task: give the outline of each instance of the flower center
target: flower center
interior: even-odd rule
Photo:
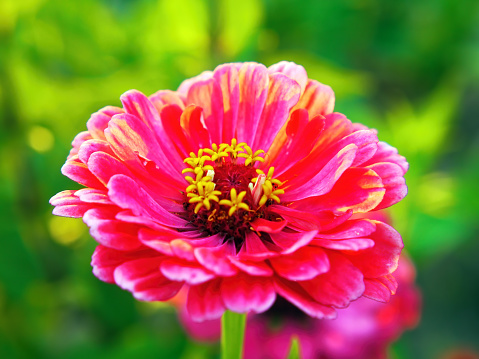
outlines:
[[[270,167],[267,174],[253,166],[258,162],[263,162],[263,150],[254,151],[245,143],[237,143],[237,139],[232,139],[231,144],[213,144],[211,148],[200,149],[197,154],[191,152],[189,157],[183,161],[190,167],[184,169],[181,173],[188,174],[185,178],[189,184],[184,193],[184,205],[187,219],[201,230],[211,235],[221,233],[226,235],[226,240],[234,239],[238,251],[241,247],[247,231],[251,230],[250,222],[257,218],[274,219],[267,209],[273,202],[280,203],[279,197],[285,191],[278,188],[283,184],[278,180],[273,178],[274,167]]]

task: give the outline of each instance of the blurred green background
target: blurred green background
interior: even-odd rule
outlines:
[[[447,352],[464,348],[479,352],[479,247],[477,214],[479,210],[479,1],[470,0],[339,0],[335,1],[245,0],[241,1],[187,0],[85,0],[81,1],[45,0],[0,0],[0,227],[0,358],[203,358],[217,355],[217,346],[194,343],[184,335],[172,311],[162,305],[141,303],[119,288],[100,282],[91,274],[90,257],[95,245],[82,221],[51,216],[50,197],[61,190],[79,187],[59,173],[75,134],[86,129],[85,124],[91,113],[106,105],[120,105],[119,96],[132,87],[148,94],[164,88],[175,89],[182,80],[224,62],[253,60],[269,65],[284,59],[304,65],[310,77],[330,85],[336,91],[336,110],[345,114],[352,120],[379,129],[379,137],[395,146],[411,162],[407,179],[410,190],[408,197],[393,209],[393,218],[417,267],[424,305],[420,327],[405,334],[392,348],[392,357],[398,359],[443,357]]]

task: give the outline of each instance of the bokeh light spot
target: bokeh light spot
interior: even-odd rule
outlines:
[[[38,126],[33,126],[28,133],[28,143],[32,149],[38,152],[43,153],[48,151],[53,148],[54,141],[54,137],[51,131],[44,127]]]
[[[86,230],[82,221],[78,219],[79,220],[72,220],[71,218],[55,217],[51,217],[48,224],[50,233],[52,238],[58,243],[63,245],[68,246],[75,244],[82,236]]]

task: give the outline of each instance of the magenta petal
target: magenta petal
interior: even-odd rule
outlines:
[[[200,321],[217,319],[223,314],[226,308],[221,297],[221,280],[213,280],[205,283],[189,287],[186,307],[189,315],[193,321]]]
[[[352,239],[339,240],[319,239],[315,239],[313,242],[314,245],[320,246],[324,248],[341,251],[353,251],[355,252],[366,249],[371,248],[376,244],[372,239],[366,238],[350,238]]]
[[[389,288],[382,283],[376,279],[365,279],[365,290],[363,295],[368,298],[381,302],[388,303],[391,297],[391,292]]]
[[[269,257],[275,256],[276,254],[268,249],[263,242],[256,233],[252,232],[247,232],[245,238],[243,246],[238,254],[238,259],[242,260],[261,261]]]
[[[297,82],[280,73],[274,73],[269,75],[269,88],[265,106],[254,137],[254,141],[251,147],[254,149],[268,149],[271,145],[274,139],[287,120],[291,109],[297,102],[300,96],[301,89]],[[253,142],[250,138],[249,143]]]
[[[288,232],[270,233],[271,238],[275,244],[282,248],[282,254],[290,254],[303,247],[310,243],[318,232],[319,231],[313,230],[314,231],[302,232]]]
[[[268,91],[269,79],[267,70],[264,65],[253,63],[246,63],[241,66],[238,74],[239,78],[240,98],[236,135],[238,142],[246,142],[251,144],[253,139],[255,138],[256,132],[266,100]]]
[[[303,66],[295,64],[294,62],[281,61],[281,62],[275,64],[267,68],[270,73],[278,72],[283,74],[296,81],[300,86],[301,90],[301,94],[303,94],[306,86],[308,82],[308,78],[307,73]]]
[[[85,203],[76,195],[76,191],[72,190],[67,190],[59,193],[54,196],[50,199],[50,204],[56,207],[53,210],[53,214],[56,215],[65,217],[80,218],[83,216],[86,211],[92,208],[92,204]]]
[[[81,184],[87,187],[100,189],[104,189],[105,187],[90,171],[87,166],[87,165],[79,161],[77,157],[75,156],[65,162],[61,169],[62,174],[76,182]]]
[[[118,157],[130,166],[139,166],[138,156],[151,160],[160,166],[164,173],[163,182],[175,184],[181,189],[184,179],[180,172],[183,167],[183,162],[174,146],[166,136],[161,142],[170,151],[167,156],[157,139],[154,132],[143,122],[138,118],[130,114],[122,114],[114,117],[105,131],[106,136],[110,145]],[[165,133],[163,129],[161,133]]]
[[[311,280],[300,282],[301,286],[317,301],[323,304],[341,308],[347,306],[351,301],[360,297],[363,293],[365,288],[363,279],[363,275],[360,270],[355,267],[350,261],[343,256],[328,250],[328,255],[330,262],[330,270],[326,273],[322,274]]]
[[[196,262],[196,259],[194,255],[194,247],[186,241],[181,239],[175,239],[170,242],[170,246],[172,250],[173,255],[184,260],[192,262]],[[178,233],[178,237],[182,234]]]
[[[326,194],[322,196],[306,198],[295,202],[293,206],[309,211],[313,212],[329,210],[336,212],[341,212],[351,210],[355,213],[365,213],[374,209],[383,199],[385,192],[381,179],[373,170],[359,167],[353,167],[346,170],[330,191]]]
[[[318,303],[297,283],[287,281],[283,279],[276,279],[274,284],[277,293],[310,316],[314,318],[323,319],[334,319],[336,316],[336,311],[332,308]]]
[[[197,82],[192,85],[188,91],[187,100],[187,104],[194,104],[203,108],[204,120],[212,142],[215,143],[221,143],[223,128],[223,116],[224,112],[223,105],[223,96],[221,88],[214,78],[211,78],[206,80]]]
[[[329,192],[334,185],[343,173],[350,167],[354,160],[358,149],[356,145],[350,144],[337,153],[317,174],[308,181],[298,186],[298,185],[286,188],[286,192],[282,197],[282,201],[294,201],[309,197],[322,195]]]
[[[113,273],[117,266],[129,261],[140,258],[157,257],[158,254],[153,251],[144,249],[136,251],[120,251],[99,245],[97,246],[93,255],[91,264],[93,268],[93,273],[101,280],[110,283],[115,283]]]
[[[285,129],[284,133],[280,133],[276,138],[265,157],[267,162],[262,166],[274,165],[275,169],[275,176],[278,176],[293,166],[299,161],[306,157],[312,150],[320,137],[324,126],[324,121],[321,115],[309,120],[307,111],[304,109],[298,109],[292,113]]]
[[[175,91],[167,90],[161,90],[148,97],[150,101],[154,106],[159,114],[165,105],[174,105],[178,106],[182,109],[184,109],[185,105],[181,95]]]
[[[90,228],[90,235],[94,238],[101,244],[114,249],[128,251],[138,249],[141,245],[138,239],[138,226],[113,219],[115,212],[104,209],[95,208],[87,211],[83,217],[84,221]]]
[[[399,155],[397,149],[384,142],[378,142],[378,148],[376,152],[372,158],[370,158],[367,162],[363,163],[363,166],[367,166],[372,165],[376,163],[386,162],[393,163],[399,166],[402,170],[404,175],[407,171],[409,166],[404,156]]]
[[[387,208],[400,201],[406,196],[407,192],[407,188],[403,174],[403,170],[397,165],[393,163],[384,162],[368,166],[367,168],[370,168],[376,172],[381,178],[384,187],[386,191],[383,199],[379,205],[374,209],[377,210]]]
[[[108,154],[114,156],[114,154],[111,149],[107,141],[102,140],[92,139],[82,143],[78,152],[78,157],[83,163],[87,164],[90,157],[93,153],[98,152],[103,152]]]
[[[202,235],[198,231],[184,232],[180,233],[176,230],[165,227],[160,227],[153,230],[149,228],[141,228],[139,231],[139,240],[145,245],[153,249],[170,257],[176,256],[183,259],[194,261],[196,261],[189,251],[191,250],[187,242],[191,237]]]
[[[296,230],[305,231],[318,230],[327,231],[340,225],[349,219],[353,212],[349,210],[343,213],[334,213],[330,210],[310,212],[288,207],[278,205],[274,205],[270,207],[273,212],[280,215],[283,218],[289,222],[289,227]]]
[[[87,131],[83,131],[76,135],[73,141],[72,142],[72,148],[69,153],[67,160],[71,159],[77,155],[80,147],[84,142],[92,139],[92,138],[91,134]]]
[[[271,221],[260,218],[258,218],[251,222],[250,224],[253,229],[257,232],[276,233],[282,231],[285,226],[286,226],[288,222],[284,220],[282,221]]]
[[[185,228],[189,224],[184,220],[175,215],[174,215],[167,211],[154,201],[152,197],[141,188],[138,185],[133,179],[123,175],[114,175],[108,184],[109,194],[110,199],[121,208],[129,209],[133,212],[135,216],[144,216],[153,219],[159,223],[167,226],[171,226],[179,228]]]
[[[376,231],[368,237],[375,241],[374,247],[358,252],[348,257],[355,266],[363,273],[366,278],[374,278],[386,275],[392,273],[397,267],[400,253],[404,245],[398,232],[388,225],[378,221],[373,221],[376,226]]]
[[[113,204],[108,197],[107,192],[106,190],[101,190],[88,188],[84,188],[79,190],[75,192],[75,195],[79,197],[82,202],[91,203],[110,205],[114,205]]]
[[[213,77],[219,85],[222,91],[223,115],[222,138],[221,142],[226,143],[230,143],[232,138],[235,136],[235,131],[238,118],[238,113],[240,97],[238,71],[235,65],[228,64],[217,66],[214,72]]]
[[[121,162],[112,156],[106,153],[102,152],[95,152],[90,156],[87,164],[90,171],[106,186],[113,175],[124,175],[130,177],[134,177],[134,174]]]
[[[324,251],[320,248],[310,246],[301,248],[292,254],[271,258],[270,262],[276,273],[284,278],[294,281],[300,281],[309,280],[320,274],[327,272],[330,269],[328,257]]]
[[[216,277],[214,274],[208,270],[197,264],[178,259],[165,259],[161,264],[160,268],[163,275],[171,280],[179,282],[185,281],[189,284],[194,285],[206,282]]]
[[[150,301],[164,301],[169,299],[176,295],[184,283],[172,282],[163,276],[159,269],[160,263],[164,257],[157,257],[155,258],[143,258],[130,261],[120,265],[114,270],[114,278],[116,283],[122,288],[132,292],[135,298],[139,300]]]
[[[241,270],[247,274],[254,276],[272,276],[274,273],[271,267],[265,263],[266,262],[241,260],[237,259],[233,256],[229,258],[231,263]]]
[[[183,111],[179,106],[175,105],[167,105],[162,108],[161,113],[161,119],[164,130],[167,136],[174,142],[178,149],[181,156],[185,158],[189,156],[189,153],[195,150],[195,146],[189,140],[185,132],[181,125],[181,118]]]
[[[93,113],[87,123],[87,127],[89,132],[94,139],[101,140],[105,140],[104,130],[108,127],[108,123],[114,115],[124,113],[124,110],[121,108],[112,106],[108,106],[94,113]]]
[[[355,238],[368,236],[376,230],[375,223],[368,220],[359,220],[350,220],[338,226],[332,230],[325,232],[318,233],[317,238],[327,239],[340,240],[351,238]]]
[[[196,76],[189,79],[183,81],[178,88],[177,93],[178,93],[186,98],[187,95],[191,86],[193,86],[195,83],[207,80],[212,77],[213,73],[212,71],[205,71],[200,74]]]
[[[258,313],[264,312],[270,308],[276,299],[276,295],[272,281],[270,278],[258,277],[252,277],[245,275],[240,275],[230,278],[224,278],[221,287],[221,294],[226,308],[234,312],[245,313],[252,311]]]
[[[229,242],[227,242],[219,247],[215,247],[209,248],[205,247],[197,248],[194,251],[195,256],[199,263],[200,263],[206,268],[221,276],[231,276],[236,275],[238,271],[236,267],[232,264],[228,258],[228,256],[235,254],[235,248],[233,244]]]
[[[319,115],[326,115],[332,113],[333,109],[334,109],[335,99],[334,93],[330,86],[322,84],[317,81],[313,80],[309,80],[302,95],[295,108],[305,108],[309,113],[311,117]]]

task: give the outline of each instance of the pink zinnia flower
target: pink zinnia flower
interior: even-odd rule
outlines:
[[[409,259],[403,255],[398,268],[394,273],[399,285],[397,292],[387,304],[363,298],[353,302],[346,308],[338,311],[338,317],[333,320],[321,320],[308,317],[283,300],[278,301],[268,312],[258,315],[252,315],[248,317],[245,336],[245,358],[254,359],[286,359],[291,343],[291,339],[296,336],[299,340],[302,359],[380,359],[387,358],[388,348],[405,330],[414,328],[419,321],[421,306],[421,295],[415,284],[415,270]],[[180,308],[180,319],[186,330],[194,339],[201,341],[215,341],[220,338],[221,324],[219,319],[199,323],[193,322],[184,309],[184,303],[179,302],[174,304]]]
[[[401,200],[408,192],[403,178],[408,163],[394,148],[378,140],[375,131],[351,122],[341,113],[333,113],[334,97],[331,88],[308,78],[304,68],[293,63],[282,62],[268,68],[258,63],[227,64],[183,82],[177,91],[162,90],[148,97],[137,91],[129,91],[120,97],[124,108],[107,107],[92,115],[87,124],[88,131],[78,134],[61,173],[87,188],[60,192],[50,200],[57,215],[83,218],[93,236],[99,243],[92,260],[94,274],[103,281],[114,283],[131,292],[138,300],[163,301],[174,297],[183,286],[188,286],[187,310],[195,320],[218,318],[227,309],[237,312],[262,312],[268,309],[279,295],[314,318],[333,318],[336,308],[342,308],[361,296],[387,301],[397,287],[393,276],[403,244],[400,235],[386,223],[367,219],[352,219],[351,215],[385,208]]]

